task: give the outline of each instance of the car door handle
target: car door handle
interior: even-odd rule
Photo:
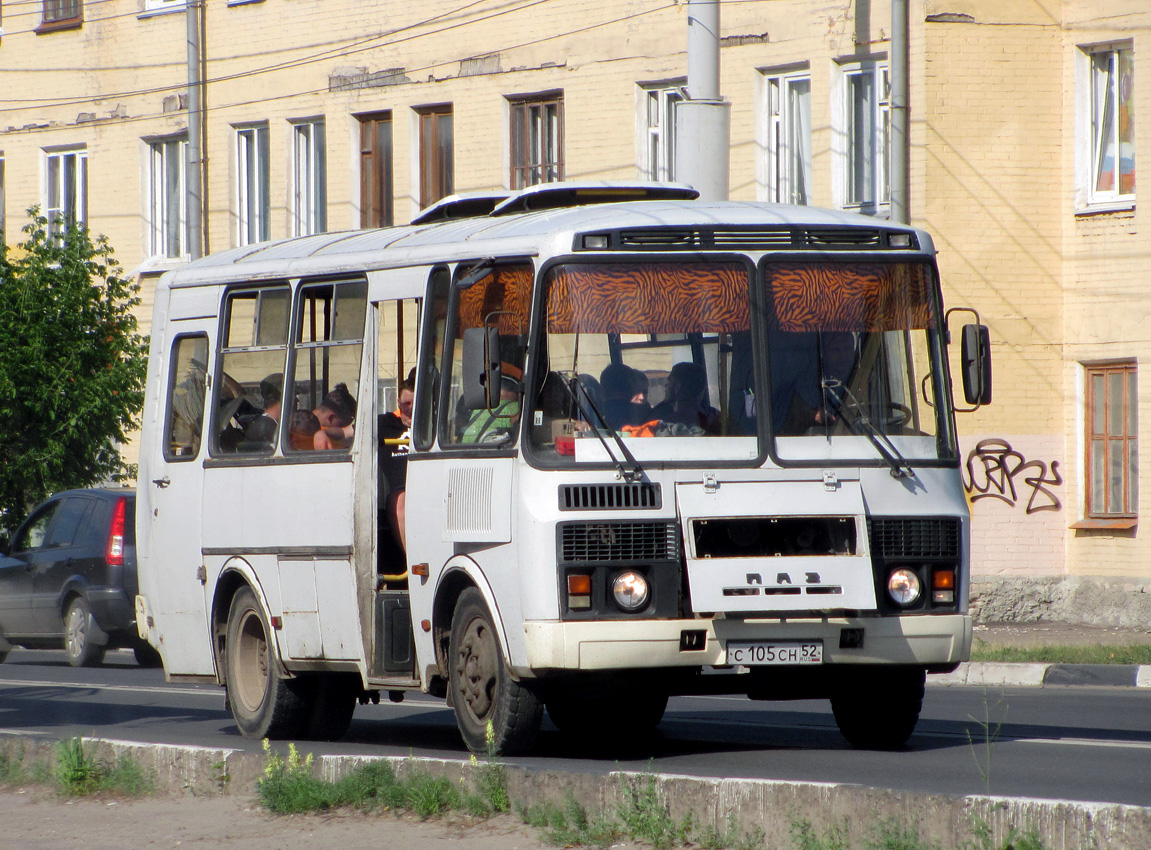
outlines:
[[[170,477],[165,476],[157,479],[153,479],[153,483],[162,489],[167,488],[170,484]]]

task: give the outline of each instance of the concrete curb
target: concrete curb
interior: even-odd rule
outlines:
[[[1109,665],[970,662],[961,664],[953,673],[928,676],[928,684],[951,685],[1035,687],[1060,686],[1132,687],[1151,688],[1151,665]]]
[[[969,847],[977,820],[986,824],[997,847],[1011,834],[1035,833],[1048,847],[1105,847],[1109,850],[1145,850],[1151,846],[1151,808],[1126,805],[977,795],[959,796],[930,795],[832,783],[707,778],[614,771],[606,774],[555,771],[506,766],[507,787],[514,809],[548,803],[561,807],[574,799],[591,817],[602,814],[618,821],[620,808],[629,798],[649,799],[654,792],[676,824],[690,814],[700,835],[710,827],[723,833],[735,824],[742,835],[759,828],[768,847],[791,847],[794,825],[807,820],[819,836],[832,826],[850,829],[850,846],[864,846],[875,837],[872,831],[886,821],[916,829],[925,846]],[[103,739],[84,739],[96,757],[112,760],[126,754],[156,777],[158,792],[174,794],[254,796],[266,762],[262,754],[225,749],[149,744]],[[333,781],[367,762],[389,762],[399,777],[418,771],[474,788],[473,775],[485,765],[467,760],[356,756],[320,756],[314,768],[325,778]],[[50,763],[55,744],[43,738],[0,738],[0,752],[29,766]],[[273,748],[283,756],[288,746],[278,742]]]

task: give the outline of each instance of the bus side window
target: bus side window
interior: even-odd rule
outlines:
[[[357,280],[301,285],[297,297],[292,348],[292,377],[284,406],[288,420],[288,432],[284,448],[286,452],[319,450],[348,451],[352,445],[357,423],[359,379],[367,304],[367,281]]]
[[[445,369],[450,371],[443,379],[449,388],[441,433],[441,442],[464,445],[482,445],[493,448],[505,447],[514,443],[518,434],[523,395],[522,382],[534,270],[530,263],[510,263],[494,266],[488,274],[472,285],[453,293],[453,312],[449,325],[451,350],[445,358]],[[498,331],[499,359],[501,371],[500,402],[492,409],[468,409],[464,402],[461,376],[463,363],[463,339],[465,330],[494,326]]]
[[[407,459],[410,449],[420,315],[420,303],[417,298],[377,303],[379,332],[376,365],[377,412],[376,435],[377,440],[379,529],[378,571],[385,576],[403,574],[403,550],[406,546],[405,521]]]
[[[425,302],[428,306],[427,317],[422,321],[420,349],[420,366],[418,370],[421,376],[417,386],[417,395],[414,412],[413,445],[417,450],[427,450],[433,445],[440,397],[440,371],[446,332],[450,287],[450,273],[446,267],[438,267],[431,272],[428,297]]]
[[[192,336],[178,336],[173,343],[171,360],[171,375],[166,402],[166,423],[164,443],[164,457],[170,461],[192,460],[198,454],[202,434],[206,392],[207,336],[200,334]]]
[[[290,289],[285,285],[279,284],[257,289],[237,290],[229,293],[226,300],[224,331],[221,341],[220,369],[214,392],[214,451],[219,453],[268,455],[274,451],[281,418],[284,367],[287,345]]]

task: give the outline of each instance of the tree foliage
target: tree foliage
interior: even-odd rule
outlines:
[[[34,206],[23,229],[25,239],[10,250],[0,241],[0,527],[14,528],[32,506],[55,491],[129,477],[135,472],[124,461],[120,449],[137,426],[143,403],[146,374],[147,339],[139,334],[133,309],[140,303],[138,283],[122,277],[122,269],[104,235],[92,240],[85,226],[62,223],[51,231],[47,220]]]

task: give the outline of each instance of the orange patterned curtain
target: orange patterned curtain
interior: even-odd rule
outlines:
[[[935,317],[931,304],[932,276],[928,264],[804,262],[771,264],[766,267],[767,284],[773,307],[772,327],[788,332],[831,331],[879,332],[893,330],[926,329],[935,327]]]
[[[527,333],[530,311],[533,275],[533,267],[529,264],[498,266],[489,274],[474,285],[461,292],[459,305],[460,317],[458,335],[461,339],[464,329],[484,326],[485,318],[494,313],[493,319],[501,335],[513,336]]]
[[[681,333],[692,332],[727,333],[747,330],[749,326],[748,290],[749,282],[747,269],[739,263],[605,263],[601,264],[574,264],[557,267],[548,275],[548,333]]]

